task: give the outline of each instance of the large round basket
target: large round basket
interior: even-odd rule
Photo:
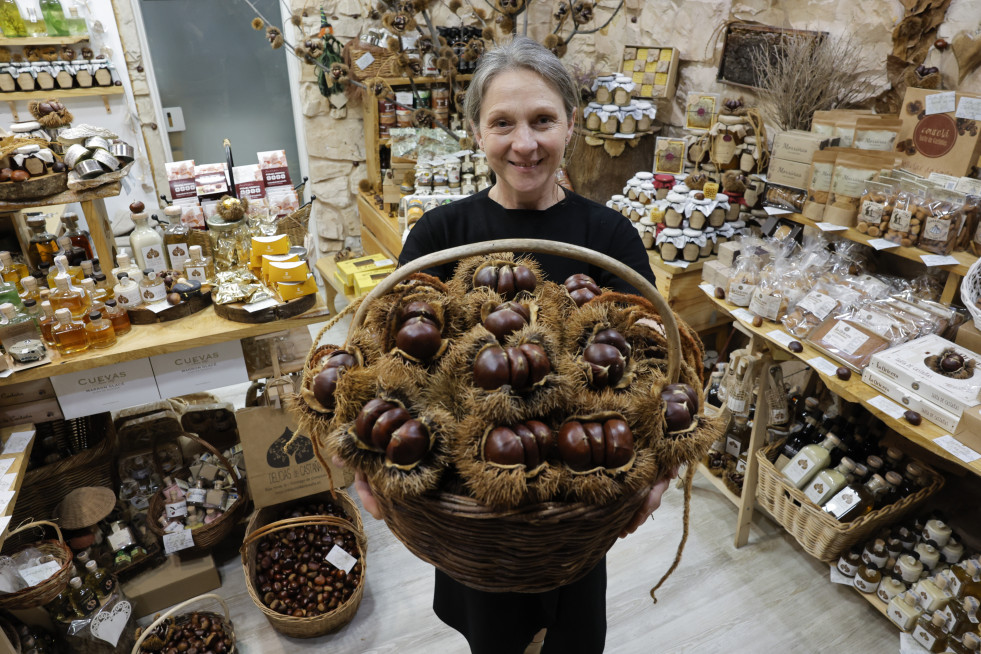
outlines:
[[[623,495],[609,504],[597,505],[575,502],[542,502],[502,511],[482,504],[471,497],[436,490],[405,502],[387,496],[374,489],[388,527],[411,552],[467,586],[483,591],[541,593],[579,580],[600,562],[646,499],[646,490]],[[370,304],[413,273],[463,258],[507,251],[556,255],[583,261],[605,269],[633,286],[659,313],[667,340],[668,360],[666,376],[670,383],[678,381],[681,365],[681,340],[675,316],[655,287],[633,269],[605,255],[586,248],[563,243],[533,239],[506,239],[451,248],[425,256],[397,269],[364,298],[353,317],[348,340],[363,321]],[[328,427],[327,421],[313,421],[307,416],[304,420],[311,433]],[[685,494],[689,500],[693,467],[689,465]],[[679,557],[687,534],[687,528],[682,536]],[[318,436],[314,441],[319,448],[323,439]],[[305,369],[305,380],[313,373]]]
[[[346,493],[341,492],[329,499],[342,508],[351,519],[347,520],[329,515],[299,517],[270,522],[275,515],[282,511],[282,506],[267,507],[256,512],[250,520],[246,530],[246,536],[240,549],[245,575],[246,587],[253,600],[275,630],[287,636],[297,638],[313,638],[336,631],[351,621],[359,608],[364,592],[366,573],[366,540],[358,508]],[[358,585],[350,597],[335,610],[315,617],[293,617],[272,610],[262,602],[254,582],[257,572],[256,556],[259,541],[262,537],[282,530],[304,525],[324,525],[340,527],[354,533],[358,545],[361,564],[361,577]],[[322,494],[326,500],[334,491]],[[316,495],[300,501],[304,501],[321,496]]]
[[[54,529],[57,534],[58,539],[41,541],[21,548],[32,546],[39,550],[43,555],[51,555],[60,565],[59,570],[53,575],[39,584],[25,588],[13,593],[5,594],[0,594],[0,609],[30,609],[45,605],[55,599],[64,589],[68,585],[73,554],[65,542],[60,529],[56,524],[48,521],[31,522],[9,532],[12,535],[34,528],[42,528],[47,525]]]
[[[960,292],[962,301],[972,317],[974,325],[977,329],[981,330],[981,259],[978,259],[969,269],[962,281],[960,287]]]
[[[208,552],[228,535],[245,514],[248,498],[245,484],[230,462],[212,445],[193,433],[185,432],[183,435],[197,442],[214,456],[231,475],[235,482],[238,498],[220,517],[209,524],[203,525],[193,530],[194,547],[181,550],[181,554],[187,556],[197,556]],[[165,533],[156,517],[164,514],[166,504],[162,490],[158,490],[151,498],[147,511],[148,518],[146,522],[147,527],[161,542]]]
[[[173,606],[164,613],[158,616],[151,624],[141,631],[139,637],[133,647],[131,654],[149,654],[153,652],[170,651],[160,647],[148,648],[142,648],[144,641],[149,639],[154,630],[168,620],[172,619],[176,627],[184,627],[190,621],[190,614],[181,614],[174,617],[177,613],[189,605],[204,600],[215,600],[222,606],[223,614],[199,611],[193,612],[207,617],[214,623],[220,625],[224,634],[228,636],[232,642],[232,648],[227,650],[227,654],[235,654],[237,650],[234,629],[232,624],[228,607],[223,598],[216,594],[208,593],[192,598]]]

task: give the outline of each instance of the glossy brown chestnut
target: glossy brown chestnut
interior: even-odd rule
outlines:
[[[10,168],[2,168],[0,171],[0,182],[5,182],[10,180],[13,170]]]
[[[624,336],[617,330],[610,328],[598,332],[593,336],[592,343],[608,344],[616,348],[625,358],[629,356],[631,349]]]
[[[504,309],[499,311],[495,311],[491,313],[484,319],[483,324],[486,329],[492,333],[499,342],[504,342],[508,336],[528,324],[523,317],[518,313],[510,309]]]
[[[906,410],[904,413],[904,419],[909,423],[914,426],[920,425],[922,421],[921,415],[917,412],[910,410]]]
[[[599,422],[582,422],[590,448],[591,463],[591,467],[601,466],[605,466],[605,442],[603,424]]]
[[[435,308],[429,303],[424,301],[412,301],[403,308],[400,314],[400,324],[412,318],[419,317],[423,317],[427,318],[433,322],[433,324],[438,324],[437,316]]]
[[[577,306],[580,307],[598,296],[587,288],[581,288],[570,291],[570,296]]]
[[[354,367],[358,364],[356,358],[351,354],[343,350],[337,350],[330,354],[324,364],[324,369],[331,368],[347,368]]]
[[[616,419],[609,419],[603,425],[605,445],[605,467],[610,468],[618,468],[628,463],[633,455],[634,449],[634,440],[628,424],[624,420]]]
[[[522,291],[533,292],[537,286],[537,279],[534,273],[526,266],[522,265],[518,265],[513,268],[514,280],[516,291]]]
[[[355,435],[364,443],[368,445],[373,445],[371,434],[374,426],[378,419],[385,413],[395,407],[395,405],[382,399],[375,398],[366,403],[358,415],[355,421]]]
[[[397,429],[393,433],[386,449],[386,457],[390,462],[400,465],[411,465],[420,461],[429,449],[429,438],[427,426],[417,419],[410,419],[405,422]]]
[[[694,415],[698,412],[699,402],[697,392],[690,385],[682,383],[674,383],[666,386],[662,392],[662,400],[665,400],[665,393],[669,393],[671,401],[682,401],[686,403],[691,414]]]
[[[524,452],[524,464],[529,469],[533,469],[537,467],[541,461],[539,449],[533,432],[523,423],[517,423],[511,428],[521,441]]]
[[[425,361],[431,358],[439,351],[442,341],[439,328],[423,317],[416,317],[408,320],[401,326],[396,336],[396,346],[404,352],[417,359]]]
[[[592,385],[597,388],[602,388],[608,386],[614,386],[622,380],[626,362],[619,350],[614,346],[601,343],[594,343],[586,348],[583,353],[583,358],[590,366],[592,373]]]
[[[555,435],[549,427],[545,423],[535,420],[528,420],[523,424],[534,433],[536,442],[538,446],[540,460],[545,461],[553,457],[556,450],[556,440]]]
[[[521,440],[514,431],[506,427],[497,427],[488,434],[484,444],[484,460],[502,465],[512,465],[523,464],[525,460],[524,448]]]
[[[479,387],[488,390],[494,390],[509,383],[510,377],[510,365],[504,349],[500,345],[487,346],[480,351],[474,361],[473,370],[474,383]]]
[[[530,322],[531,318],[530,312],[527,307],[519,302],[513,300],[498,305],[491,311],[493,312],[510,309],[523,317],[526,322]]]
[[[848,381],[851,377],[852,373],[851,369],[844,366],[839,366],[836,370],[836,375],[840,380],[844,381]]]
[[[67,170],[67,166],[64,162],[60,161],[56,161],[52,164],[51,168],[53,172],[58,173],[64,172]]]
[[[564,285],[571,294],[574,290],[583,289],[589,290],[595,296],[601,295],[601,290],[593,278],[587,275],[579,273],[572,275],[565,280]]]
[[[763,318],[761,316],[757,315],[755,316],[754,316],[752,320],[752,324],[753,326],[758,328],[762,326],[763,322]]]
[[[693,417],[685,403],[669,402],[665,402],[663,408],[666,428],[669,433],[678,432],[686,430],[691,426]]]
[[[959,354],[953,353],[949,353],[942,358],[940,362],[940,368],[945,372],[955,372],[964,367],[964,358]]]
[[[587,434],[582,423],[575,421],[568,421],[561,426],[556,440],[559,457],[575,470],[588,470],[591,466],[591,450]]]
[[[720,287],[716,287],[714,292],[714,296],[719,299],[724,299],[726,295],[726,294],[724,289]]]
[[[129,206],[129,210],[133,213],[142,213],[145,209],[145,204],[141,201],[138,200],[133,202]]]
[[[382,414],[375,422],[371,431],[371,436],[372,444],[377,448],[383,450],[387,449],[390,440],[395,430],[412,418],[406,409],[399,407],[395,407]]]
[[[25,170],[14,170],[11,174],[10,181],[18,183],[26,181],[30,178],[30,174]]]
[[[344,369],[345,368],[326,368],[313,377],[312,391],[318,402],[324,407],[328,409],[333,409],[335,405],[334,395],[337,383]]]
[[[475,273],[473,280],[473,287],[487,287],[493,290],[497,289],[498,275],[498,268],[493,265],[486,265]]]
[[[507,265],[503,265],[499,270],[496,290],[498,294],[507,299],[513,298],[516,292],[514,275],[512,266]]]
[[[803,345],[798,341],[791,341],[788,346],[788,348],[791,352],[798,353],[803,352]]]
[[[528,386],[532,386],[543,380],[551,371],[551,365],[543,347],[537,344],[531,343],[525,343],[518,347],[523,355],[527,358],[529,370]]]
[[[529,387],[529,367],[527,358],[518,347],[508,347],[506,351],[510,369],[510,385],[515,389],[520,390]]]

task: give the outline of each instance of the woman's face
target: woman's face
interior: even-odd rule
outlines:
[[[571,136],[574,122],[567,117],[561,97],[536,72],[520,69],[501,73],[493,78],[486,89],[480,115],[480,124],[474,127],[478,145],[485,151],[489,165],[498,176],[492,197],[507,208],[548,208],[561,196],[556,192],[555,172],[561,163],[566,143]]]

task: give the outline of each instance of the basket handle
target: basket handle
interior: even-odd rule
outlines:
[[[131,654],[139,654],[141,645],[147,636],[151,633],[163,622],[174,614],[188,605],[204,599],[213,599],[220,603],[225,615],[226,621],[231,624],[230,612],[226,602],[221,596],[213,593],[206,593],[189,599],[173,606],[165,612],[157,617],[154,621],[141,632],[132,649]]]
[[[359,546],[363,552],[366,548],[366,538],[357,528],[354,524],[347,520],[330,515],[322,515],[318,516],[303,516],[285,519],[267,524],[246,535],[240,548],[240,553],[243,565],[248,566],[246,557],[249,545],[263,537],[272,533],[296,526],[305,525],[329,525],[341,527],[349,531],[356,537]]]
[[[615,275],[638,290],[643,297],[652,303],[660,315],[668,342],[668,360],[667,377],[672,383],[677,382],[680,372],[681,341],[676,319],[673,312],[656,288],[644,277],[628,266],[608,256],[585,247],[550,240],[516,238],[481,242],[454,247],[425,255],[398,268],[375,287],[359,305],[350,327],[348,337],[349,341],[363,321],[369,307],[377,299],[390,291],[409,275],[437,265],[449,263],[465,257],[490,254],[505,251],[528,252],[561,256],[595,265]]]
[[[181,435],[189,438],[201,444],[207,451],[215,456],[222,465],[226,468],[233,478],[239,497],[239,501],[245,501],[245,489],[241,478],[238,474],[235,469],[223,454],[212,445],[195,433],[184,431]],[[153,444],[156,445],[156,439]]]
[[[16,534],[27,530],[34,527],[41,527],[45,525],[52,527],[55,531],[61,544],[65,545],[65,542],[61,531],[58,525],[53,522],[45,520],[38,520],[25,523],[13,530],[7,532],[7,538]]]
[[[326,332],[337,324],[341,318],[345,316],[361,303],[361,299],[358,299],[348,305],[329,320],[324,325],[313,339],[313,344],[309,351],[304,363],[304,369],[309,370],[312,362],[312,358],[317,349],[321,339]]]

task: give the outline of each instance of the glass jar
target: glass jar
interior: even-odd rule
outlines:
[[[631,102],[631,94],[635,87],[631,77],[623,75],[617,75],[615,81],[615,85],[613,91],[613,104],[620,106],[628,106]]]
[[[656,236],[656,226],[649,216],[643,216],[638,223],[638,230],[645,248],[649,250],[654,249]]]
[[[625,200],[625,196],[621,194],[617,194],[612,196],[610,200],[606,204],[607,207],[619,212],[621,211],[621,203]]]
[[[601,112],[601,123],[600,132],[604,134],[616,134],[619,128],[619,106],[612,104],[602,105]]]
[[[602,105],[597,102],[590,102],[583,110],[583,116],[586,129],[593,131],[600,131],[602,122],[598,112],[602,109]]]
[[[447,157],[444,161],[444,166],[446,173],[448,182],[451,187],[455,184],[458,188],[461,181],[461,169],[460,160],[455,157]]]
[[[631,201],[635,201],[639,199],[642,182],[635,178],[629,179],[624,189],[624,195]]]
[[[634,134],[636,130],[637,118],[636,120],[635,112],[630,109],[630,107],[624,107],[618,113],[618,119],[620,123],[618,132],[622,134]]]
[[[645,205],[639,201],[633,201],[630,206],[630,212],[629,219],[633,222],[639,222],[641,218],[646,215]]]
[[[687,192],[683,193],[676,188],[669,192],[665,198],[667,205],[665,208],[665,225],[670,228],[680,228],[684,220],[686,207],[688,199]]]
[[[685,228],[683,234],[686,240],[683,250],[683,258],[689,262],[693,262],[697,260],[700,254],[702,248],[706,243],[706,239],[703,231],[697,229]]]
[[[712,227],[706,227],[703,231],[705,242],[701,247],[699,253],[699,257],[707,257],[711,255],[713,251],[716,238],[715,229]]]
[[[653,183],[655,188],[657,200],[664,200],[676,183],[675,176],[668,174],[658,174],[653,176]]]
[[[227,222],[220,215],[216,214],[206,220],[211,239],[212,251],[216,273],[223,272],[242,266],[247,266],[250,260],[251,240],[247,223],[244,219],[233,222]]]
[[[636,130],[638,132],[647,132],[651,130],[653,120],[656,114],[651,102],[639,100],[634,103],[641,114],[637,121]]]
[[[593,85],[593,90],[595,94],[596,103],[601,104],[608,104],[613,100],[612,87],[615,80],[615,75],[605,75],[596,78]]]
[[[474,175],[471,173],[462,174],[462,179],[460,193],[464,195],[470,195],[476,193],[476,186],[474,182]]]
[[[487,163],[486,156],[483,152],[478,152],[473,154],[474,170],[474,174],[478,176],[483,176],[489,178],[490,174],[490,169]]]
[[[432,190],[433,180],[432,164],[428,161],[421,161],[416,164],[415,171],[415,185],[419,192],[423,192],[427,193]]]
[[[682,254],[686,241],[684,235],[683,230],[675,228],[665,228],[656,236],[656,244],[662,259],[666,262],[676,261]]]

